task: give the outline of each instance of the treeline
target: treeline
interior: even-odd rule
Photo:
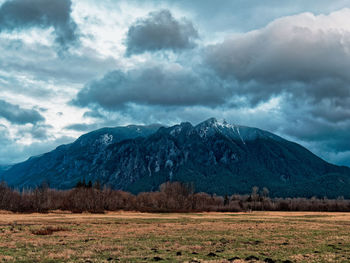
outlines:
[[[74,213],[89,212],[94,213],[102,213],[106,211],[115,211],[119,210],[149,212],[202,212],[206,211],[229,212],[256,211],[329,211],[350,212],[350,200],[345,200],[342,198],[332,200],[324,198],[313,198],[309,199],[305,198],[269,198],[269,191],[265,188],[261,191],[256,187],[253,188],[251,194],[246,195],[218,196],[205,193],[195,193],[191,185],[178,182],[168,182],[161,185],[159,191],[155,192],[147,192],[136,195],[126,192],[112,189],[105,187],[102,188],[98,183],[80,183],[73,189],[64,191],[51,189],[44,185],[33,190],[28,190],[18,191],[7,187],[5,183],[0,183],[0,210],[6,210],[15,212],[28,213],[34,212],[45,213],[54,210],[63,210],[70,211]]]

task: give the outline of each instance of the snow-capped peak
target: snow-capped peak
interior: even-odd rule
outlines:
[[[209,119],[197,125],[195,128],[198,132],[201,137],[206,137],[212,135],[218,131],[223,125],[227,125],[227,123],[223,124],[223,122],[219,122],[216,118],[209,118]]]
[[[236,126],[235,125],[228,123],[225,119],[221,120],[217,120],[216,118],[209,118],[209,119],[201,123],[196,126],[197,127],[206,128],[204,127],[211,128],[227,128],[232,129]]]

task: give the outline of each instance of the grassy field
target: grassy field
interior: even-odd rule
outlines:
[[[68,214],[61,213],[39,214],[16,214],[0,213],[0,261],[5,262],[151,262],[155,261],[164,262],[350,262],[350,214],[340,213],[265,212],[243,213],[154,214],[125,212],[101,214]]]

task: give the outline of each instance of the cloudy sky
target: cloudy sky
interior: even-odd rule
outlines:
[[[0,164],[14,163],[50,150],[61,144],[71,142],[83,133],[106,126],[160,123],[169,125],[188,120],[194,124],[211,117],[225,119],[229,122],[262,128],[302,144],[326,160],[337,164],[350,165],[350,0],[220,0],[163,0],[95,0],[0,0]]]

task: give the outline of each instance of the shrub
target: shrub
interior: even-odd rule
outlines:
[[[331,211],[350,212],[350,200],[340,198],[333,200],[325,198],[320,199],[315,197],[310,199],[302,198],[270,198],[268,189],[264,188],[260,193],[258,187],[253,187],[251,195],[235,195],[222,197],[205,193],[195,193],[192,185],[176,182],[169,182],[162,184],[157,192],[147,192],[136,195],[126,192],[118,190],[113,190],[107,187],[103,187],[98,183],[92,184],[92,182],[87,184],[83,183],[78,184],[76,188],[69,190],[62,191],[51,189],[44,185],[34,190],[22,190],[21,192],[11,189],[4,183],[0,183],[0,209],[16,212],[27,213],[37,212],[42,213],[46,213],[52,210],[64,210],[76,213],[88,212],[93,213],[103,213],[106,211],[129,210],[134,210],[144,212],[200,212],[205,211],[234,212],[258,210],[273,211]],[[50,233],[50,229],[46,229],[47,233]]]

